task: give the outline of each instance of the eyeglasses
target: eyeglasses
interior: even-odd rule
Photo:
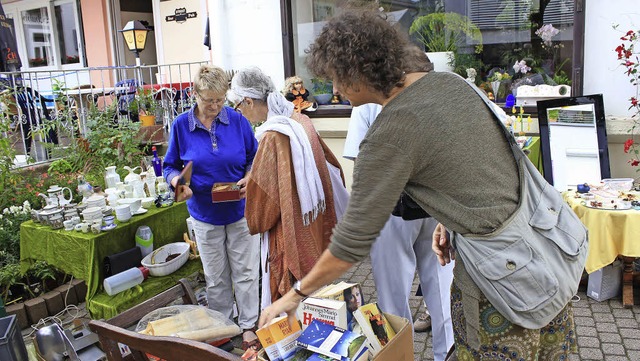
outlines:
[[[236,112],[240,112],[241,114],[241,110],[238,108],[244,103],[245,99],[244,97],[240,102],[235,105],[234,109]]]
[[[201,95],[196,93],[197,98],[204,104],[209,105],[221,105],[225,103],[226,98],[210,99],[206,99],[201,96]]]

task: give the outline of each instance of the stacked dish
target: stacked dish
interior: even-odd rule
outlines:
[[[119,205],[115,207],[116,219],[120,222],[125,222],[129,221],[132,215],[130,206],[127,204],[122,204],[124,205]]]
[[[84,210],[81,212],[84,222],[89,222],[95,220],[101,220],[103,216],[102,211],[100,207],[89,207]]]
[[[102,208],[106,207],[106,201],[105,197],[98,195],[94,195],[90,197],[84,202],[87,204],[87,208],[98,207],[98,208]]]

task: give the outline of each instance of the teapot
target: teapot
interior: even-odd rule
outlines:
[[[125,184],[130,184],[134,181],[140,181],[141,179],[140,175],[134,172],[141,167],[137,166],[133,168],[126,166],[122,167],[130,172],[125,176],[124,181]]]
[[[40,197],[44,198],[45,202],[45,207],[44,205],[43,209],[48,208],[46,209],[57,208],[58,206],[58,200],[56,197],[52,198],[49,197],[43,193],[38,192],[36,195]]]
[[[67,187],[60,187],[57,185],[53,185],[47,190],[48,198],[51,200],[52,204],[57,204],[57,206],[61,207],[67,204],[71,203],[73,196],[72,191]],[[64,190],[66,190],[70,193],[67,199],[64,194]]]

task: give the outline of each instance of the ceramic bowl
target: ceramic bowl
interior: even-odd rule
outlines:
[[[161,247],[144,257],[141,263],[144,267],[148,268],[151,276],[164,276],[172,273],[176,271],[188,261],[190,246],[184,242],[178,242],[174,243],[170,243]],[[167,257],[172,254],[178,254],[178,256],[166,262]]]
[[[136,198],[125,198],[123,199],[119,199],[118,202],[119,205],[129,205],[132,214],[137,212],[140,208],[142,203],[142,199]]]
[[[143,198],[141,204],[142,207],[147,209],[155,205],[155,197],[145,197],[147,198]]]

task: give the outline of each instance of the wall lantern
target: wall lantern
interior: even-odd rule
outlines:
[[[136,66],[141,66],[140,62],[139,53],[144,49],[146,44],[147,36],[149,29],[143,25],[139,20],[135,20],[133,21],[129,21],[122,30],[118,31],[123,34],[124,40],[129,50],[135,52],[136,58]]]

